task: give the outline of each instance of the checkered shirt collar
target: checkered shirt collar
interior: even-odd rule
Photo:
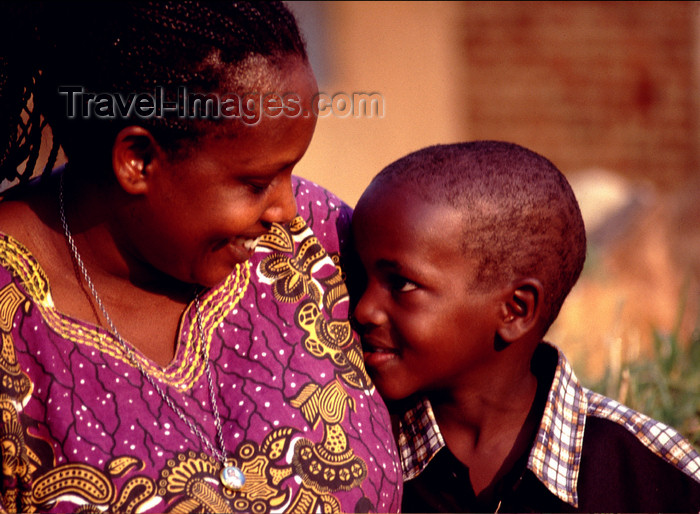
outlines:
[[[445,446],[445,442],[436,421],[432,407],[428,399],[423,396],[414,407],[406,411],[399,424],[399,430],[398,445],[401,456],[404,481],[412,479],[419,475],[426,467],[439,450]]]
[[[547,488],[551,492],[563,501],[577,508],[578,504],[577,482],[579,473],[587,406],[587,397],[585,389],[581,386],[564,354],[553,346],[558,354],[558,361],[540,425],[528,461],[528,467]]]
[[[552,347],[558,354],[558,362],[539,429],[528,460],[528,467],[547,488],[551,492],[563,501],[575,507],[578,506],[577,486],[587,406],[586,392],[579,383],[563,353]],[[427,398],[422,398],[404,414],[400,423],[398,443],[401,455],[404,480],[409,480],[419,475],[427,466],[432,458],[446,445],[435,418],[431,404]]]

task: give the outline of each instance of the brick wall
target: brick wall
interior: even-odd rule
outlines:
[[[699,2],[465,2],[458,29],[463,39],[466,68],[462,98],[457,99],[465,110],[465,136],[477,139],[486,138],[511,139],[546,155],[566,173],[594,167],[602,167],[630,177],[647,177],[662,189],[669,189],[697,175],[700,134],[698,127],[698,84],[694,82],[696,43],[694,37]]]

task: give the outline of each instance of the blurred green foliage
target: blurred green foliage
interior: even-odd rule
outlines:
[[[655,419],[675,428],[691,441],[695,447],[700,449],[700,323],[696,322],[694,331],[687,340],[682,340],[680,327],[686,303],[682,300],[676,325],[671,332],[664,332],[653,328],[653,353],[651,357],[623,364],[616,377],[609,370],[600,382],[590,388],[602,392],[626,405]]]

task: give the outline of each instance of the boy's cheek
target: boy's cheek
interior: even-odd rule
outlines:
[[[346,277],[346,285],[350,298],[350,312],[353,312],[366,288],[367,280],[367,275],[356,251],[354,249],[347,252],[343,257],[341,265]]]

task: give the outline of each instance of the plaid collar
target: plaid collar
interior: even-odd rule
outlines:
[[[578,480],[586,417],[602,418],[624,427],[640,441],[648,450],[700,483],[700,455],[686,438],[671,427],[623,405],[616,401],[582,387],[563,353],[549,343],[541,343],[542,350],[557,353],[558,360],[540,425],[532,448],[529,454],[527,467],[550,492],[566,503],[578,508]],[[404,414],[400,423],[398,440],[402,463],[404,480],[415,478],[424,470],[430,461],[445,445],[428,398],[422,398],[415,406]]]
[[[577,508],[578,502],[577,485],[587,406],[587,395],[585,389],[580,385],[563,353],[554,347],[550,347],[558,353],[558,361],[541,422],[528,461],[528,467],[547,488],[551,492],[563,501]],[[401,455],[404,480],[409,480],[419,475],[426,467],[430,461],[445,444],[444,439],[436,422],[432,407],[428,399],[424,397],[403,415],[400,423],[398,443]]]

